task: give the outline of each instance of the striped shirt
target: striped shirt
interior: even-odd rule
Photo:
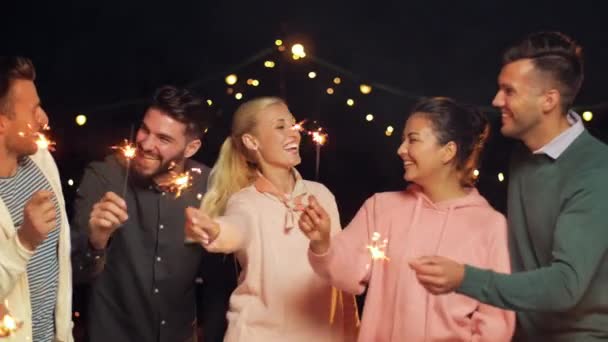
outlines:
[[[27,273],[31,302],[32,316],[33,342],[52,342],[55,334],[54,317],[54,310],[56,305],[59,267],[58,258],[58,242],[60,229],[61,211],[56,196],[52,196],[55,205],[56,219],[56,227],[49,234],[47,238],[37,248],[27,265]],[[25,205],[35,192],[42,190],[52,191],[51,185],[37,166],[30,158],[24,158],[19,164],[16,174],[9,178],[0,178],[0,198],[7,206],[15,227],[20,227],[23,222],[23,212]]]

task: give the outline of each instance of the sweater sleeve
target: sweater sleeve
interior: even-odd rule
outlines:
[[[576,183],[570,187],[570,195],[565,201],[557,218],[553,241],[552,260],[549,265],[538,269],[509,275],[466,265],[464,281],[457,291],[494,306],[520,311],[535,311],[554,312],[567,311],[577,305],[589,287],[597,270],[605,260],[608,250],[608,229],[606,229],[605,215],[608,211],[608,202],[605,197],[608,192],[608,182],[604,181],[603,168],[600,172],[593,172],[578,176]]]
[[[473,328],[472,341],[477,342],[506,342],[510,341],[514,332],[515,324],[515,312],[501,309],[482,303],[472,315],[472,326]],[[499,218],[492,228],[493,236],[487,248],[488,255],[486,265],[491,269],[497,272],[507,273],[511,272],[507,238],[507,224],[504,216],[498,214]]]
[[[239,193],[231,197],[228,201],[224,215],[215,219],[220,227],[219,235],[210,243],[204,246],[207,251],[214,253],[223,253],[227,254],[236,252],[244,249],[248,243],[250,239],[249,235],[256,224],[255,215],[251,207],[243,197]]]
[[[308,254],[310,263],[315,272],[321,276],[327,279],[335,286],[340,289],[353,294],[360,294],[364,292],[369,275],[371,271],[371,256],[365,247],[368,243],[369,239],[369,231],[373,231],[373,227],[369,227],[373,222],[373,213],[372,208],[376,197],[372,197],[363,205],[353,219],[345,229],[332,237],[329,250],[324,255],[318,255],[314,253],[309,249]]]

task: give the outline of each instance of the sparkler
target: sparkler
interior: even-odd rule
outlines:
[[[35,137],[37,138],[35,142],[39,149],[46,149],[50,151],[54,151],[56,143],[50,140],[42,133],[35,131],[31,124],[27,124],[28,128],[31,131],[27,133],[22,131],[18,132],[18,136],[25,138],[26,136]],[[40,130],[46,131],[50,130],[50,126],[45,124]]]
[[[308,134],[312,135],[312,139],[316,146],[316,152],[315,175],[315,180],[319,180],[320,155],[320,149],[325,143],[327,139],[327,134],[321,131],[324,130],[320,127],[318,130]]]
[[[366,247],[369,251],[373,260],[384,260],[388,261],[391,259],[386,256],[385,248],[386,249],[388,243],[388,239],[381,240],[381,235],[377,232],[373,232],[371,240],[371,244],[367,245]]]
[[[8,304],[7,300],[5,300],[4,308],[7,310],[3,315],[2,319],[0,321],[0,337],[8,337],[21,328],[24,322],[19,322],[8,313]]]
[[[297,123],[292,126],[292,129],[301,132],[305,130],[303,126],[306,122],[307,121],[306,119]]]
[[[201,174],[202,170],[199,168],[192,168],[184,172],[180,173],[175,172],[171,170],[175,167],[175,163],[173,161],[169,167],[169,175],[167,181],[160,181],[159,187],[166,189],[166,191],[175,193],[175,199],[181,196],[182,192],[191,187],[193,178],[193,173]]]
[[[304,125],[307,121],[307,118],[297,123],[292,126],[292,129],[302,132],[311,137],[312,140],[316,147],[316,153],[315,174],[315,178],[317,181],[319,177],[320,157],[320,152],[321,146],[323,146],[327,140],[327,133],[323,132],[323,128],[319,127],[315,130],[309,130],[304,127]],[[314,121],[315,125],[318,122]]]
[[[125,198],[128,183],[128,179],[130,171],[130,162],[136,155],[137,150],[134,144],[133,144],[126,139],[124,139],[123,145],[119,146],[112,146],[111,149],[119,150],[126,161],[125,181],[124,182],[122,194],[122,198]]]
[[[38,137],[39,138],[35,141],[39,149],[47,149],[50,151],[54,151],[56,143],[54,141],[50,141],[45,135],[41,133],[37,133]]]

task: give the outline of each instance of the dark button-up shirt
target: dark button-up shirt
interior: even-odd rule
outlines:
[[[190,206],[198,207],[205,190],[209,172],[208,168],[191,160],[187,160],[186,169],[199,168],[202,174],[192,172],[194,184],[178,197],[173,193],[164,191],[150,182],[139,180],[131,171],[125,197],[129,219],[114,232],[105,251],[95,251],[88,243],[88,223],[92,207],[106,192],[112,191],[122,197],[125,179],[125,169],[113,155],[102,162],[93,162],[86,169],[76,196],[72,226],[74,238],[72,259],[76,281],[90,281],[86,330],[90,341],[119,342],[145,341],[172,342],[190,341],[194,334],[198,310],[206,342],[222,340],[226,325],[225,316],[229,296],[236,283],[233,257],[207,253],[200,245],[184,243],[185,207]],[[200,287],[195,283],[202,283],[202,295],[197,296],[196,290]]]

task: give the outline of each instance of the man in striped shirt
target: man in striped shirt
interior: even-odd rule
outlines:
[[[21,329],[10,336],[11,340],[20,341],[30,340],[36,342],[71,341],[70,306],[71,286],[69,256],[69,232],[59,178],[55,164],[47,150],[39,150],[36,142],[39,132],[49,121],[42,107],[34,84],[35,72],[30,60],[20,57],[0,57],[0,300],[15,317],[24,323]]]

